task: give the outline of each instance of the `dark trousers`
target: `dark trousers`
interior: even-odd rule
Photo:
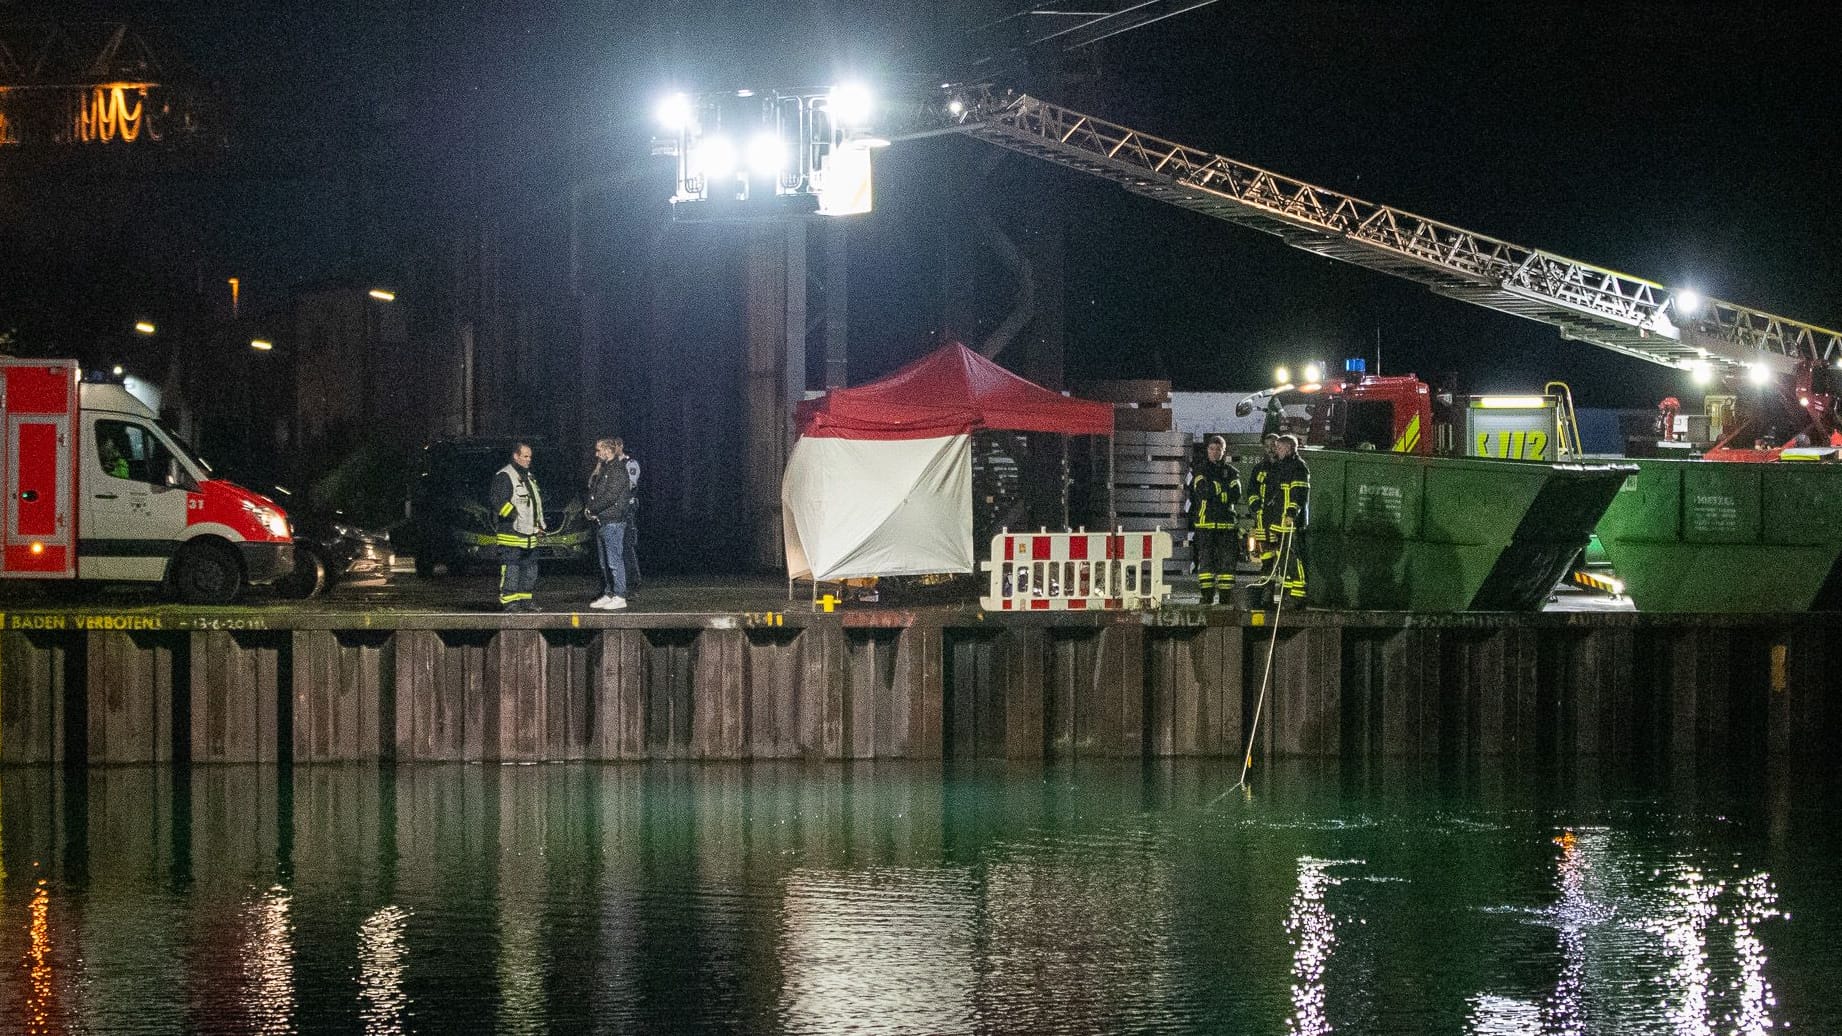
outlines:
[[[638,590],[640,583],[640,571],[636,548],[637,538],[637,521],[635,516],[625,523],[625,532],[623,540],[624,563],[627,588],[631,591]]]
[[[502,606],[532,601],[539,574],[539,566],[535,550],[516,547],[500,547],[502,563],[499,590],[499,601]]]
[[[1202,603],[1212,603],[1217,592],[1232,593],[1234,586],[1236,559],[1237,533],[1234,528],[1198,528],[1194,535],[1195,557]]]

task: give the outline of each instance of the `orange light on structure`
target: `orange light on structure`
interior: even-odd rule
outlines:
[[[75,96],[71,124],[72,140],[83,143],[135,142],[145,132],[150,140],[159,140],[159,135],[146,117],[148,90],[158,84],[121,82],[95,85]]]
[[[40,541],[33,541],[30,545],[29,549],[31,554],[36,555],[42,555],[45,549],[44,544]]]

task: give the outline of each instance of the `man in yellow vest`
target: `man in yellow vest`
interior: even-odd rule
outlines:
[[[499,599],[502,610],[509,612],[535,612],[539,610],[533,597],[538,577],[537,541],[544,532],[541,490],[530,471],[532,448],[527,442],[515,442],[509,463],[494,474],[488,503],[493,513],[497,547],[501,556]]]

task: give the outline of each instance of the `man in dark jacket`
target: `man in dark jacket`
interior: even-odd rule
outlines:
[[[623,441],[618,438],[603,438],[595,444],[596,465],[589,478],[584,509],[587,515],[597,526],[595,538],[598,558],[603,579],[603,594],[589,604],[592,609],[615,610],[626,608],[627,576],[624,540],[632,509],[633,495]]]
[[[1261,509],[1263,523],[1269,532],[1269,549],[1282,568],[1275,571],[1283,592],[1297,603],[1302,603],[1306,593],[1304,568],[1302,558],[1304,550],[1303,533],[1308,521],[1309,470],[1298,454],[1297,438],[1288,434],[1277,439],[1275,458],[1266,472]]]
[[[1201,604],[1207,606],[1216,603],[1218,590],[1224,603],[1231,603],[1235,576],[1236,536],[1235,507],[1241,496],[1238,472],[1224,460],[1225,439],[1213,435],[1208,441],[1206,459],[1194,469],[1189,485],[1190,513]]]

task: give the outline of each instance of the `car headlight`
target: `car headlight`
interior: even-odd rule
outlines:
[[[290,524],[285,516],[277,509],[250,501],[244,501],[245,508],[268,535],[280,539],[291,538]]]

